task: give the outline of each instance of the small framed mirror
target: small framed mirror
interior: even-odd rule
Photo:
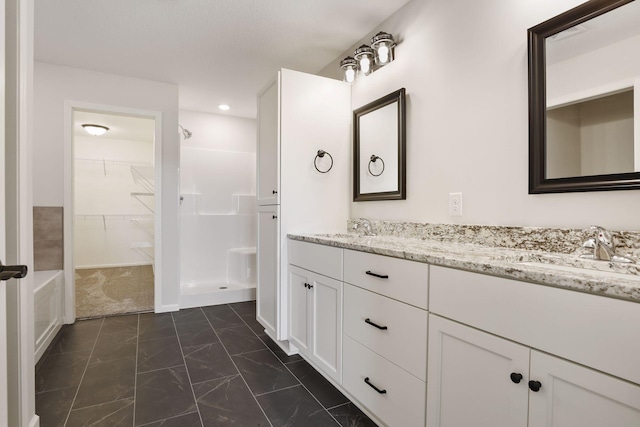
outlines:
[[[589,191],[640,189],[640,74],[640,63],[637,52],[640,47],[640,1],[628,0],[591,0],[528,30],[529,64],[529,194]]]
[[[405,89],[402,88],[355,110],[353,114],[354,124],[354,201],[397,200],[406,200],[406,124]]]

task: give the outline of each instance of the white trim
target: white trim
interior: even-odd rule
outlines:
[[[164,306],[156,305],[155,308],[155,313],[161,313],[179,311],[180,307],[179,304],[169,304]]]
[[[614,82],[568,94],[563,95],[553,98],[547,100],[547,109],[553,109],[577,103],[599,98],[606,95],[613,95],[633,88],[636,81],[636,78],[632,78]]]
[[[153,266],[153,264],[148,262],[139,262],[137,263],[131,263],[111,264],[89,265],[78,266],[78,265],[75,266],[75,270],[91,269],[110,268],[120,268],[144,266],[149,266],[149,265]]]
[[[74,211],[74,182],[73,119],[73,110],[79,110],[129,115],[155,119],[154,152],[155,180],[155,225],[154,247],[155,265],[162,265],[161,253],[162,243],[162,136],[162,112],[155,110],[147,110],[125,107],[90,103],[72,100],[65,100],[64,111],[64,208],[63,212],[64,222],[64,269],[65,273],[64,322],[68,324],[75,322],[75,283],[73,249]],[[160,312],[159,310],[162,299],[162,274],[154,274],[154,295],[156,312]]]

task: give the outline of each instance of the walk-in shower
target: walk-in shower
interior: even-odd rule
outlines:
[[[255,250],[256,232],[255,183],[255,126],[253,120],[231,118],[207,114],[181,113],[181,122],[185,115],[193,134],[181,126],[183,133],[180,174],[181,202],[180,230],[181,262],[180,307],[184,308],[250,300],[255,299],[256,273],[256,254]],[[242,140],[249,138],[249,143]]]

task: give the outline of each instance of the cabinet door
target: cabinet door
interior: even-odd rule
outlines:
[[[536,351],[531,352],[531,379],[542,383],[539,392],[530,391],[529,427],[636,427],[640,426],[640,387],[600,372]]]
[[[429,315],[429,327],[427,402],[427,426],[432,427],[489,426],[493,427],[527,427],[529,348],[433,315]],[[520,382],[515,384],[511,378],[511,373],[522,375]]]
[[[258,205],[270,205],[279,203],[279,97],[278,88],[280,75],[278,75],[278,79],[274,81],[258,95],[258,133],[257,156],[257,199]]]
[[[309,354],[309,337],[311,333],[309,322],[310,322],[309,303],[312,294],[309,291],[312,280],[309,278],[310,272],[294,266],[289,265],[288,269],[289,303],[289,341],[303,354]]]
[[[312,308],[313,318],[311,324],[313,341],[312,350],[313,358],[322,369],[338,383],[342,383],[342,307],[343,303],[342,282],[313,273],[311,285],[313,310]]]
[[[274,338],[276,336],[280,294],[278,261],[280,247],[279,242],[278,205],[260,206],[258,210],[258,232],[257,255],[258,272],[257,291],[257,319]]]

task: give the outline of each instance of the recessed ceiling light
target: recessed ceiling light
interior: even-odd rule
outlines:
[[[230,110],[231,107],[229,105],[225,104],[221,104],[217,107],[221,110],[226,111]]]
[[[105,126],[93,124],[82,124],[82,127],[90,134],[94,136],[98,136],[102,135],[107,132],[109,128]]]

